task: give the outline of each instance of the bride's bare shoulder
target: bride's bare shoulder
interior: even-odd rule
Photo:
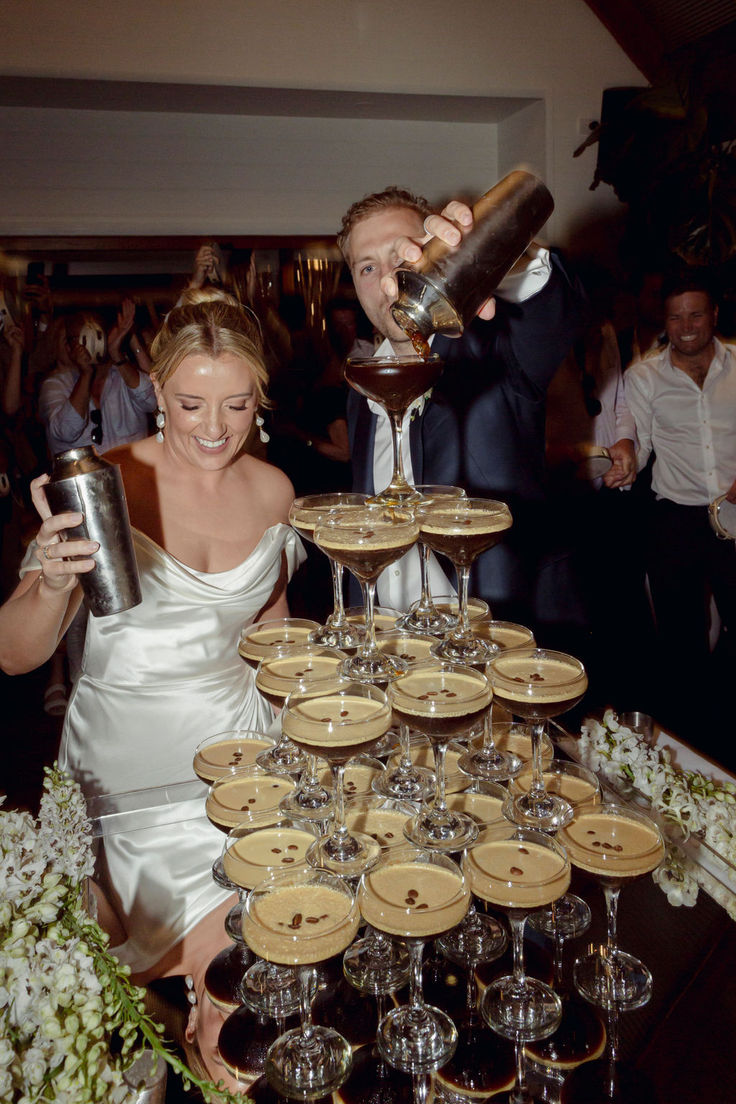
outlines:
[[[289,507],[294,497],[294,489],[292,483],[282,470],[253,456],[247,455],[243,473],[247,480],[252,493],[268,507],[270,511],[276,511],[285,518],[288,514]]]

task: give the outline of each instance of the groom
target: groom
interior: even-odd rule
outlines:
[[[471,591],[490,603],[493,615],[531,625],[545,643],[565,645],[585,624],[564,533],[557,533],[544,493],[546,390],[555,371],[584,326],[585,302],[581,288],[569,278],[558,258],[534,243],[491,300],[486,301],[459,340],[436,335],[431,348],[445,360],[445,369],[430,398],[409,416],[407,475],[414,484],[461,484],[469,495],[502,499],[509,504],[515,521],[511,532],[497,547],[482,555],[475,565]],[[359,302],[383,340],[377,355],[413,353],[412,345],[389,311],[397,295],[395,269],[420,258],[423,246],[433,235],[454,246],[460,239],[459,225],[472,226],[472,209],[454,200],[438,216],[423,198],[393,186],[353,204],[344,217],[337,241],[351,272]],[[352,391],[347,404],[355,489],[371,493],[388,483],[391,469],[388,418]],[[379,601],[403,609],[418,596],[414,568],[403,564],[379,584]]]

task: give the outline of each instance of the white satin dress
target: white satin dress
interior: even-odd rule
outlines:
[[[139,531],[133,533],[143,599],[138,607],[106,618],[89,617],[81,674],[69,703],[61,740],[60,763],[79,781],[87,795],[114,794],[194,779],[192,763],[195,747],[205,737],[231,728],[265,730],[273,720],[273,710],[255,688],[253,671],[238,655],[239,632],[264,606],[279,580],[283,552],[290,576],[304,557],[302,545],[290,527],[281,523],[268,529],[253,552],[237,568],[219,573],[202,573],[188,568]],[[211,865],[222,849],[224,836],[205,820],[202,805],[189,820],[105,838],[106,872],[102,883],[127,931],[127,941],[113,950],[135,972],[150,968],[228,894],[212,881]]]

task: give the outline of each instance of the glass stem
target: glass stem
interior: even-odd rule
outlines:
[[[515,1102],[522,1102],[527,1099],[525,1077],[524,1047],[521,1039],[518,1036],[515,1041],[516,1082],[513,1094],[511,1100]]]
[[[458,595],[459,609],[458,626],[456,632],[457,635],[466,636],[471,632],[468,606],[469,592],[469,579],[470,569],[469,565],[461,566],[455,564],[458,582]]]
[[[417,609],[422,612],[427,613],[432,612],[434,608],[429,586],[429,572],[428,568],[429,562],[430,550],[428,546],[421,541],[419,544],[420,574],[421,590],[420,600]]]
[[[374,613],[375,591],[375,580],[362,581],[362,586],[364,598],[365,616],[365,639],[362,650],[364,654],[370,654],[376,652],[377,648],[375,636],[375,622]]]
[[[445,757],[446,759],[447,744],[444,742],[433,744],[434,763],[436,779],[436,787],[433,808],[435,812],[443,813],[447,812],[446,796],[445,792],[446,786]]]
[[[307,763],[300,785],[301,792],[309,792],[319,788],[318,772],[316,755],[307,755]]]
[[[612,1101],[616,1100],[618,1088],[616,1068],[619,1046],[619,1011],[614,1001],[608,1009],[606,1028],[608,1045],[608,1082],[606,1086],[607,1097]]]
[[[346,621],[343,598],[343,565],[330,558],[329,560],[331,569],[333,592],[333,612],[328,619],[328,624],[334,628],[343,628]]]
[[[490,706],[484,715],[483,724],[483,730],[482,751],[487,756],[491,756],[496,751],[493,735],[492,706]]]
[[[558,992],[562,992],[563,988],[563,976],[564,956],[565,936],[561,933],[557,915],[557,901],[551,905],[553,919],[554,939],[554,987]]]
[[[402,446],[404,411],[398,412],[391,411],[390,414],[392,433],[393,473],[390,486],[394,489],[407,487],[407,482],[404,473],[403,465]]]
[[[531,723],[532,747],[532,780],[529,792],[530,799],[535,803],[544,800],[546,794],[543,776],[543,739],[545,734],[546,720],[536,720]]]
[[[424,946],[423,940],[415,938],[406,939],[410,960],[410,996],[409,1000],[411,1008],[418,1011],[424,1009],[422,973],[422,966]]]
[[[334,801],[333,824],[333,837],[337,837],[341,846],[348,837],[348,832],[344,818],[344,779],[345,763],[332,763],[331,768],[333,779]]]
[[[607,937],[607,947],[609,951],[617,949],[617,921],[618,905],[621,886],[617,884],[604,884],[603,889],[606,905]]]
[[[300,966],[298,970],[299,984],[299,1001],[302,1037],[305,1043],[309,1043],[313,1035],[313,1028],[311,1006],[311,976],[314,968],[310,966]]]
[[[401,752],[397,771],[402,775],[406,775],[412,772],[413,765],[411,758],[411,746],[409,726],[401,719],[399,729],[399,739]]]
[[[524,968],[523,939],[527,913],[513,908],[508,915],[512,938],[513,956],[513,976],[516,983],[523,984],[526,980]]]

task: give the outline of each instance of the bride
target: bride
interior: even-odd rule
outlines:
[[[256,691],[252,671],[236,652],[240,628],[256,619],[287,616],[286,583],[304,554],[286,519],[294,490],[282,472],[246,453],[244,447],[265,394],[266,375],[258,333],[235,299],[213,292],[213,299],[174,308],[154,341],[152,377],[159,407],[160,433],[114,451],[106,457],[121,465],[144,599],[138,607],[106,618],[89,617],[81,675],[71,698],[62,735],[60,764],[79,780],[86,794],[110,794],[193,779],[192,753],[204,736],[228,729],[262,729],[274,719],[270,705]],[[152,976],[175,967],[182,941],[207,916],[224,908],[226,893],[213,884],[209,867],[221,848],[223,836],[200,819],[107,838],[105,846],[106,890],[123,928],[115,953],[139,976]],[[61,541],[60,532],[81,522],[79,513],[51,514],[44,491],[49,476],[42,476],[31,485],[42,523],[19,585],[0,611],[0,667],[10,674],[32,670],[51,656],[82,601],[79,574],[94,570],[97,544],[82,540]]]

